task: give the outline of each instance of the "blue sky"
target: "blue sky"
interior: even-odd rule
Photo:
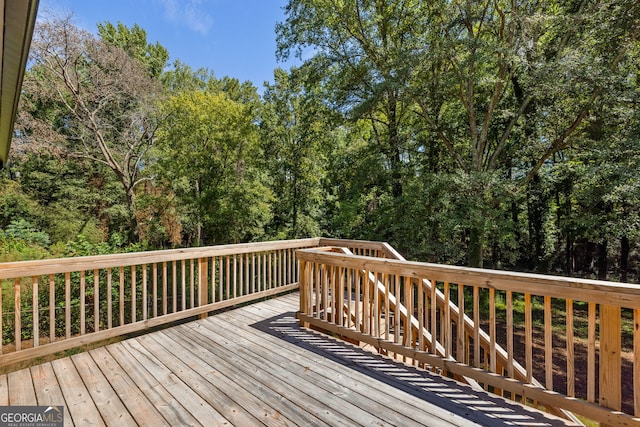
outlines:
[[[262,94],[263,81],[273,81],[273,71],[276,67],[289,68],[289,64],[276,63],[275,24],[284,20],[284,10],[287,0],[40,0],[39,14],[49,11],[57,14],[73,12],[76,25],[95,33],[97,23],[107,21],[114,23],[121,22],[129,27],[136,23],[144,29],[150,42],[159,42],[169,51],[170,61],[178,59],[195,69],[203,67],[214,71],[216,77],[220,78],[226,75],[237,78],[242,81],[251,80]]]

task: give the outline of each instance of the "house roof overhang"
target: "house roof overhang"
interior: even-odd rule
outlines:
[[[39,0],[0,0],[0,16],[3,25],[0,34],[0,162],[0,168],[6,164],[8,157],[22,84],[37,14]]]

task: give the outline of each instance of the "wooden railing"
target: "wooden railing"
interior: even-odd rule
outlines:
[[[447,266],[404,261],[387,245],[377,244],[379,249],[371,248],[371,256],[354,255],[344,248],[357,248],[351,243],[321,239],[320,245],[331,244],[334,248],[319,248],[296,251],[301,267],[299,318],[302,322],[372,346],[384,353],[478,385],[485,389],[514,400],[543,407],[561,415],[569,411],[607,425],[640,425],[640,352],[640,286],[627,284]]]
[[[204,316],[211,311],[292,290],[298,287],[299,268],[293,252],[297,249],[318,246],[319,239],[295,240],[160,251],[8,263],[0,263],[0,328],[2,335],[0,346],[0,366],[33,358],[194,316]]]

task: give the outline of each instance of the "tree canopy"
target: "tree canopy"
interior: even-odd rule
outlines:
[[[0,227],[11,240],[30,235],[28,244],[51,250],[59,242],[79,239],[115,247],[132,244],[153,248],[323,235],[388,241],[409,258],[427,261],[638,281],[640,262],[640,102],[640,5],[636,0],[518,1],[318,0],[288,0],[285,20],[276,26],[277,56],[283,60],[296,55],[300,65],[289,70],[277,69],[261,95],[253,84],[173,61],[160,43],[149,43],[145,29],[106,22],[98,25],[97,37],[76,27],[68,17],[41,22],[36,30],[12,154],[13,163],[0,185],[6,201],[0,208]]]

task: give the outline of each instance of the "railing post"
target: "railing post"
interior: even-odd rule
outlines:
[[[600,346],[599,401],[600,405],[606,407],[616,410],[621,410],[621,308],[617,306],[606,305],[602,304],[600,307]]]
[[[310,263],[300,260],[300,267],[299,290],[300,294],[299,298],[300,304],[300,308],[299,306],[300,313],[309,315],[311,314],[309,309],[311,300],[310,290],[311,288],[309,269]],[[300,322],[301,326],[305,327],[309,327],[309,324],[306,322]]]
[[[201,306],[208,304],[208,258],[198,258],[198,286],[199,292],[198,305]],[[203,319],[208,317],[208,313],[200,313],[199,318]]]

